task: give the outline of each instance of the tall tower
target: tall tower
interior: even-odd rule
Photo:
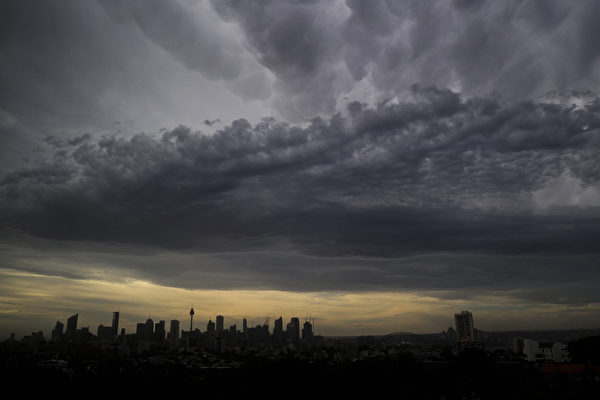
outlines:
[[[119,312],[117,311],[118,312],[113,312],[112,321],[112,336],[114,337],[118,336],[119,330],[118,331],[119,321]]]
[[[216,329],[217,333],[223,333],[224,329],[224,318],[222,315],[218,315],[216,318]]]
[[[472,313],[468,311],[462,311],[462,312],[455,314],[455,322],[457,334],[457,342],[476,342],[475,337],[473,321]]]
[[[66,331],[67,335],[72,336],[74,336],[76,332],[77,328],[78,318],[78,313],[73,315],[67,319],[67,327]]]
[[[146,322],[145,324],[144,335],[146,341],[154,341],[154,324],[153,320],[149,318]]]
[[[179,338],[179,321],[177,320],[171,320],[170,324],[170,328],[169,339],[171,348],[175,348],[178,346]]]
[[[193,307],[190,310],[189,315],[190,313],[190,332],[193,331],[193,317],[195,313]]]

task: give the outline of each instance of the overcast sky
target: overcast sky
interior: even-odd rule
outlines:
[[[600,1],[449,1],[330,1],[76,0],[55,2],[5,1],[0,4],[0,294],[0,335],[44,329],[76,312],[92,330],[119,306],[127,328],[151,313],[154,319],[184,319],[192,303],[201,322],[222,313],[233,323],[246,315],[261,324],[266,316],[316,316],[322,334],[350,334],[441,331],[453,323],[453,313],[469,308],[480,329],[599,328],[600,311],[600,8]]]

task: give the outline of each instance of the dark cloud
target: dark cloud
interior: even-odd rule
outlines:
[[[67,1],[50,5],[24,1],[1,3],[0,48],[6,61],[0,67],[0,169],[12,171],[0,179],[0,233],[12,249],[3,249],[3,266],[50,274],[43,262],[28,263],[35,247],[45,242],[41,258],[53,253],[58,261],[92,263],[94,257],[123,271],[174,286],[278,288],[293,290],[356,290],[385,289],[430,290],[447,297],[503,291],[531,301],[553,301],[573,304],[597,301],[595,267],[600,230],[600,101],[595,94],[600,77],[598,35],[599,3],[591,0],[569,4],[559,1],[370,1],[243,1],[177,2],[104,0],[90,3]],[[257,123],[242,118],[250,99],[262,99],[291,123],[268,117]],[[54,265],[54,274],[89,279],[87,271]],[[187,126],[223,127],[211,136]],[[16,166],[26,150],[28,167]],[[31,249],[29,255],[17,252],[21,244]]]
[[[278,80],[276,88],[282,92],[276,95],[282,113],[291,118],[332,112],[339,98],[355,89],[356,82],[364,80],[375,89],[379,97],[393,96],[417,82],[427,85],[458,88],[468,94],[479,94],[496,91],[507,97],[527,98],[557,89],[585,88],[597,84],[600,47],[595,39],[598,28],[595,22],[600,16],[600,6],[592,0],[569,4],[559,1],[438,1],[434,2],[378,0],[367,2],[349,0],[344,3],[324,1],[224,1],[212,1],[213,6],[224,20],[238,22],[258,61],[272,72]]]
[[[282,241],[299,252],[319,255],[394,256],[431,251],[478,251],[511,254],[546,252],[571,253],[595,251],[599,233],[598,165],[600,120],[597,114],[598,98],[581,107],[557,103],[509,102],[483,97],[464,98],[448,90],[414,87],[414,100],[406,103],[383,103],[373,107],[352,103],[347,114],[314,120],[304,128],[266,119],[255,125],[240,119],[209,137],[182,126],[155,136],[140,133],[129,139],[107,136],[95,143],[85,135],[63,144],[48,163],[7,174],[1,181],[3,224],[48,238],[146,244],[159,247],[230,251],[267,247]],[[566,176],[578,185],[570,196],[542,205],[536,203],[535,195]],[[591,190],[585,203],[577,202],[582,190]]]

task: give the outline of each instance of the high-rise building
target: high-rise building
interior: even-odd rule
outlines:
[[[222,315],[218,315],[216,318],[216,329],[217,333],[222,333],[224,329],[224,318]]]
[[[193,317],[195,313],[193,307],[190,310],[189,315],[190,313],[190,332],[193,331]]]
[[[243,320],[243,331],[242,331],[245,335],[247,332],[247,320],[245,317]]]
[[[146,329],[146,324],[144,323],[137,323],[136,328],[136,339],[139,341],[145,341],[146,333],[145,335]]]
[[[117,337],[119,332],[119,328],[118,330],[119,324],[119,312],[117,311],[118,312],[113,312],[112,321],[112,335],[113,337]]]
[[[154,333],[155,341],[159,343],[164,343],[166,334],[165,326],[165,322],[166,321],[162,320],[155,324],[155,329]]]
[[[78,317],[78,313],[73,315],[67,319],[67,325],[66,334],[71,337],[74,337],[76,333],[77,329]]]
[[[299,341],[300,337],[300,325],[299,320],[297,317],[293,317],[287,325],[286,328],[286,338],[289,342],[296,343]]]
[[[154,324],[153,320],[149,318],[146,322],[145,324],[144,335],[144,340],[147,341],[153,341],[154,339]]]
[[[468,311],[462,311],[462,312],[455,314],[455,321],[457,336],[457,342],[476,342],[473,321],[472,313]]]
[[[170,325],[169,339],[169,343],[172,348],[176,348],[178,346],[179,338],[179,329],[180,324],[178,320],[171,320]]]
[[[51,336],[51,340],[53,343],[57,343],[61,341],[62,340],[64,325],[62,322],[58,321],[57,320],[55,328],[52,331]]]
[[[110,341],[114,339],[112,327],[108,326],[104,327],[102,324],[98,326],[97,331],[97,337],[99,340]]]
[[[207,332],[214,332],[215,330],[215,323],[210,320],[209,320],[207,324]]]
[[[280,345],[284,342],[283,323],[283,319],[281,316],[274,321],[273,336],[273,341],[276,345]]]
[[[313,329],[312,325],[309,321],[305,321],[302,331],[302,342],[310,344],[313,340]]]

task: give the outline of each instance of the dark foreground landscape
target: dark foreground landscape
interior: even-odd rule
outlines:
[[[2,343],[0,376],[6,393],[80,398],[95,395],[152,396],[158,394],[177,394],[203,397],[209,394],[224,397],[252,395],[267,398],[338,398],[351,395],[355,396],[418,399],[600,399],[600,335],[569,342],[571,358],[569,363],[529,362],[511,351],[495,350],[465,349],[460,352],[449,346],[419,346],[403,344],[385,344],[386,337],[378,337],[366,345],[364,337],[356,341],[327,340],[318,348],[296,348],[289,346],[279,349],[256,348],[218,353],[197,348],[172,350],[155,348],[137,355],[120,356],[96,345],[76,346],[58,351],[50,345],[38,347],[35,351],[21,343]]]

